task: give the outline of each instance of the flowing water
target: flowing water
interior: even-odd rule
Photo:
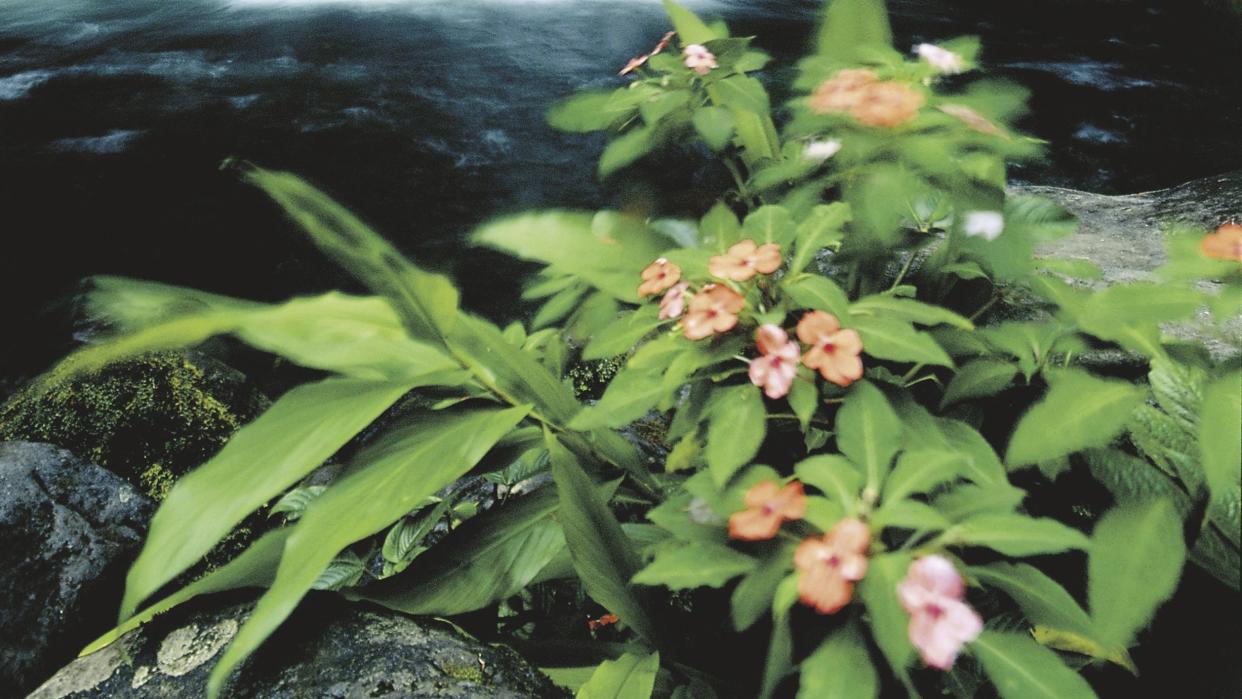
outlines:
[[[95,273],[122,274],[267,299],[348,284],[260,196],[216,167],[228,155],[303,174],[332,193],[423,263],[452,271],[467,289],[467,304],[487,312],[512,313],[521,268],[501,257],[467,249],[463,234],[490,215],[533,206],[607,206],[635,184],[599,184],[592,175],[600,137],[557,134],[542,123],[547,104],[576,88],[618,86],[617,68],[668,29],[657,0],[71,0],[0,0],[0,308],[6,333],[0,344],[0,387],[45,366],[72,344],[71,303],[79,279]],[[1151,189],[1240,167],[1242,31],[1227,15],[1209,13],[1190,0],[1103,2],[891,0],[899,45],[969,33],[983,36],[985,58],[997,72],[1030,88],[1034,112],[1023,128],[1052,142],[1049,161],[1014,172],[1016,179],[1112,192]],[[724,18],[786,65],[803,52],[814,26],[818,0],[690,0],[693,9]],[[775,88],[790,76],[787,68],[766,75]]]

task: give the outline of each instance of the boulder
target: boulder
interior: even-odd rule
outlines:
[[[237,699],[364,698],[509,699],[568,696],[509,648],[481,643],[446,622],[412,618],[377,607],[350,603],[330,593],[312,593],[277,632],[233,674],[221,695]],[[250,614],[253,605],[218,598],[171,611],[94,654],[73,661],[31,694],[27,699],[46,699],[202,697],[209,671]]]
[[[85,643],[112,626],[126,567],[138,551],[154,504],[125,481],[103,468],[80,461],[69,452],[47,444],[0,442],[0,592],[0,688],[10,689],[3,696],[22,695],[70,659]]]

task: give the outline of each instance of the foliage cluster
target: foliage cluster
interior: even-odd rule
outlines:
[[[572,579],[608,614],[595,623],[617,642],[585,644],[607,659],[597,666],[548,670],[583,696],[729,696],[729,669],[702,663],[694,647],[726,644],[718,634],[766,632],[766,652],[752,664],[760,696],[866,697],[888,690],[970,696],[985,682],[1004,698],[1094,696],[1078,668],[1105,661],[1130,666],[1127,649],[1175,589],[1186,557],[1237,588],[1241,401],[1239,366],[1163,336],[1160,325],[1206,312],[1219,323],[1242,309],[1241,230],[1170,232],[1169,262],[1152,281],[1089,291],[1098,270],[1083,260],[1036,259],[1037,245],[1074,232],[1072,219],[1047,200],[1006,194],[1006,161],[1037,156],[1040,145],[1012,130],[1025,100],[1017,87],[970,77],[979,43],[969,38],[920,47],[917,61],[894,50],[880,0],[837,0],[828,5],[815,53],[800,63],[796,97],[776,119],[758,72],[768,59],[750,43],[666,0],[676,34],[627,66],[626,87],[574,96],[550,110],[554,126],[609,134],[598,169],[604,177],[660,148],[691,143],[729,172],[736,184],[697,220],[636,218],[615,212],[541,211],[491,222],[473,240],[545,266],[525,294],[541,304],[530,325],[497,326],[462,309],[450,280],[416,267],[346,210],[294,175],[247,167],[244,177],[270,195],[310,237],[375,293],[367,298],[333,293],[270,306],[140,282],[100,279],[92,304],[119,334],[70,356],[49,382],[142,352],[191,345],[221,333],[331,375],[288,392],[170,492],[129,575],[119,627],[89,650],[195,595],[247,585],[267,589],[212,674],[211,691],[280,624],[310,589],[326,587],[413,614],[457,615],[501,604],[516,616],[531,587]],[[1112,493],[1117,504],[1087,528],[1028,513],[1025,485],[1069,470],[1086,470]],[[289,523],[263,536],[232,562],[163,599],[153,597],[247,516],[279,497]],[[385,426],[328,487],[288,491],[411,390],[428,406]],[[1047,320],[975,325],[1005,287],[1029,289],[1057,309]],[[725,620],[704,638],[681,638],[667,611],[716,591],[727,596]],[[1093,374],[1074,360],[1100,347],[1119,347],[1150,362],[1149,380],[1137,383]],[[597,402],[584,406],[574,396],[573,362],[609,359],[619,367]],[[666,421],[667,457],[652,464],[622,433],[654,414]],[[509,495],[486,511],[462,510],[451,485],[480,474]],[[382,538],[384,570],[368,575],[353,545]]]

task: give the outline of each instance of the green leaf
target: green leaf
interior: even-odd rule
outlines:
[[[1239,481],[1242,465],[1242,372],[1234,371],[1216,380],[1206,389],[1199,421],[1200,425],[1199,438],[1200,460],[1213,503],[1222,510],[1231,513],[1229,525],[1236,534],[1239,527],[1239,513],[1242,509],[1239,500]]]
[[[892,460],[899,448],[902,429],[901,422],[881,391],[868,381],[855,382],[836,417],[837,443],[842,453],[861,468],[866,475],[866,488],[878,491],[885,480]]]
[[[1010,556],[1018,557],[1061,552],[1073,549],[1087,549],[1090,544],[1085,535],[1054,520],[1047,518],[1033,518],[1017,514],[984,513],[972,517],[957,525],[957,541],[969,545],[986,547]]]
[[[981,486],[977,485],[961,485],[933,500],[934,507],[952,521],[961,521],[982,513],[1004,513],[1013,511],[1025,498],[1026,492],[1007,483],[998,483]]]
[[[553,477],[561,500],[558,515],[574,566],[588,594],[649,642],[657,640],[656,629],[642,603],[629,586],[629,582],[641,566],[640,560],[617,520],[594,485],[573,456],[548,432],[546,438],[551,459]]]
[[[593,336],[582,351],[582,359],[587,360],[605,359],[626,353],[640,341],[663,323],[658,317],[658,305],[647,305],[631,313],[625,313]]]
[[[288,488],[327,459],[407,392],[406,385],[334,378],[292,389],[249,425],[239,429],[216,456],[177,481],[154,516],[144,548],[129,571],[120,619],[131,617],[139,604],[201,558],[248,514]]]
[[[788,574],[792,558],[792,546],[780,546],[748,573],[735,589],[731,597],[731,616],[735,630],[741,632],[753,626],[770,608],[778,587]]]
[[[1088,448],[1106,446],[1124,427],[1133,410],[1143,399],[1142,390],[1126,381],[1097,378],[1078,370],[1063,370],[1050,375],[1051,386],[1045,397],[1031,408],[1019,421],[1008,446],[1005,461],[1012,468],[1048,461]]]
[[[849,319],[849,305],[848,298],[843,290],[827,277],[807,274],[783,283],[784,289],[789,296],[799,307],[826,311],[841,319]]]
[[[908,321],[888,317],[859,315],[850,317],[850,321],[861,337],[865,353],[878,358],[901,362],[910,362],[953,367],[952,360],[930,335],[915,330]]]
[[[798,699],[872,699],[879,694],[879,681],[865,641],[855,624],[851,623],[833,632],[802,664]]]
[[[602,427],[620,428],[639,419],[656,406],[665,393],[665,389],[662,375],[643,370],[625,369],[613,378],[599,402],[582,410],[569,423],[569,428],[575,430],[590,430]]]
[[[581,687],[576,695],[576,699],[647,699],[651,697],[659,667],[659,653],[640,655],[627,652],[617,659],[605,661],[599,665],[588,681]]]
[[[447,277],[426,272],[406,260],[397,249],[369,228],[358,218],[326,195],[291,173],[273,171],[251,167],[245,173],[245,179],[263,190],[280,205],[291,219],[301,226],[315,244],[376,293],[387,298],[415,339],[438,342],[453,328],[458,312],[459,294]]]
[[[752,460],[757,453],[766,433],[766,409],[759,389],[751,385],[741,385],[716,392],[709,420],[705,458],[717,487],[723,487],[738,469]]]
[[[732,112],[737,130],[737,139],[743,149],[742,158],[749,168],[758,168],[759,161],[777,157],[779,150],[779,143],[771,131],[772,122],[768,116],[740,108],[732,108]],[[766,100],[766,94],[761,96]]]
[[[892,552],[874,556],[870,559],[866,576],[859,584],[858,590],[870,616],[870,626],[873,637],[895,674],[904,678],[914,651],[908,636],[909,617],[897,597],[897,585],[904,579],[911,562],[911,556],[901,552]]]
[[[652,585],[662,585],[672,590],[678,590],[702,587],[719,588],[730,580],[755,568],[757,561],[724,545],[702,542],[692,542],[681,546],[661,549],[651,563],[637,573],[632,580],[635,584]]]
[[[672,0],[664,0],[664,8],[673,24],[682,45],[697,44],[703,44],[714,39],[721,38],[700,19],[694,13]]]
[[[602,179],[631,164],[651,152],[656,147],[655,129],[650,126],[640,126],[632,128],[608,143],[600,157],[598,165],[598,175]]]
[[[1099,640],[1107,647],[1127,647],[1137,632],[1148,623],[1161,603],[1172,595],[1179,579],[1186,552],[1182,536],[1182,522],[1173,505],[1166,500],[1124,505],[1108,512],[1096,526],[1092,537],[1089,561],[1088,598]]]
[[[850,313],[854,315],[867,315],[897,318],[922,325],[934,325],[945,324],[966,330],[974,330],[974,324],[968,319],[946,308],[886,294],[879,294],[861,298],[851,306]]]
[[[706,144],[714,151],[722,151],[731,143],[735,129],[735,121],[730,110],[723,107],[706,106],[696,109],[693,114],[692,121],[695,129]]]
[[[809,425],[818,406],[819,398],[818,388],[813,379],[809,381],[796,378],[792,384],[787,399],[799,421],[800,428],[805,431]]]
[[[614,98],[614,91],[609,90],[601,91],[583,91],[556,102],[547,112],[547,120],[552,127],[562,131],[584,133],[606,130],[617,120],[618,115],[608,109]]]
[[[528,408],[512,408],[504,410],[482,410],[459,413],[438,413],[389,434],[357,455],[348,471],[310,506],[289,535],[273,585],[258,601],[253,612],[212,671],[208,683],[208,695],[217,696],[227,676],[283,622],[340,551],[350,544],[380,531],[440,489],[468,472],[495,444],[527,415]]]
[[[718,104],[737,110],[734,114],[736,120],[739,111],[761,116],[767,115],[769,108],[769,97],[761,82],[752,77],[741,75],[734,75],[714,83],[712,87],[713,93]]]
[[[835,202],[831,204],[820,204],[815,206],[802,222],[798,225],[794,255],[791,261],[788,274],[792,276],[802,272],[810,263],[821,249],[844,238],[844,226],[852,218],[849,206],[843,202]]]
[[[793,639],[790,623],[790,610],[797,599],[797,575],[788,575],[778,586],[772,601],[773,628],[765,661],[760,694],[760,699],[770,699],[781,681],[793,668]]]
[[[883,0],[832,0],[827,7],[817,41],[817,49],[820,55],[838,63],[853,63],[866,54],[866,50],[878,47],[890,48],[892,41],[887,12]]]
[[[1088,683],[1079,675],[1064,665],[1056,653],[1042,646],[1027,636],[985,630],[971,646],[975,655],[1003,699],[1092,699],[1096,696]]]
[[[919,493],[925,493],[946,482],[955,480],[960,474],[964,459],[961,453],[932,448],[903,452],[885,483],[882,503],[897,502]]]
[[[892,527],[912,530],[939,531],[949,528],[951,524],[947,518],[937,510],[922,502],[914,500],[888,501],[875,511],[871,521],[874,527],[878,530]]]
[[[1091,620],[1079,604],[1062,586],[1034,567],[1023,563],[996,562],[988,565],[968,568],[968,572],[983,584],[1003,591],[1016,602],[1026,618],[1034,625],[1041,625],[1081,635],[1090,638],[1094,633]]]
[[[957,372],[947,386],[941,403],[942,407],[971,398],[993,396],[1010,386],[1018,372],[1017,367],[1006,361],[987,359],[978,359],[963,365]]]
[[[702,218],[699,226],[701,241],[704,247],[714,249],[720,252],[725,252],[728,248],[741,239],[741,225],[733,211],[722,202],[717,202]]]
[[[853,512],[856,507],[863,484],[863,476],[855,466],[842,456],[833,454],[812,456],[798,463],[795,467],[795,474],[799,480],[818,489],[826,495],[844,506],[848,511]]]
[[[135,614],[118,626],[89,644],[80,652],[79,657],[91,654],[111,644],[129,632],[165,612],[197,596],[247,587],[267,587],[273,581],[287,537],[293,528],[283,527],[264,534],[233,560]]]
[[[402,573],[348,594],[351,599],[364,599],[410,614],[451,615],[475,611],[523,590],[566,545],[559,525],[553,517],[559,505],[555,489],[542,489],[536,493],[509,501],[465,522],[417,559],[415,565]]]
[[[959,421],[941,418],[937,422],[939,430],[950,445],[966,458],[961,470],[961,476],[980,485],[1008,485],[1005,468],[991,446],[980,433],[968,425]]]
[[[747,215],[743,223],[743,232],[747,237],[760,243],[779,243],[783,249],[787,249],[795,233],[795,226],[792,216],[785,207],[774,205],[764,205]]]

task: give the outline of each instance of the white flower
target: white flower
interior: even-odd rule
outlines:
[[[956,53],[932,44],[923,43],[916,46],[915,50],[917,54],[939,72],[946,74],[957,74],[963,72],[965,65],[963,57]]]
[[[803,158],[810,161],[822,162],[832,157],[841,150],[842,144],[839,140],[834,139],[826,140],[813,141],[807,144],[803,152]]]
[[[966,212],[963,228],[964,233],[969,236],[980,236],[989,241],[995,240],[1002,232],[1004,227],[1004,221],[1002,213],[997,211],[973,211]]]
[[[684,47],[683,52],[685,66],[700,75],[705,75],[713,69],[718,67],[716,57],[705,46],[697,44],[691,44]]]
[[[687,511],[690,520],[698,524],[711,525],[717,525],[723,522],[723,519],[715,513],[710,504],[706,500],[696,497],[690,501]]]

